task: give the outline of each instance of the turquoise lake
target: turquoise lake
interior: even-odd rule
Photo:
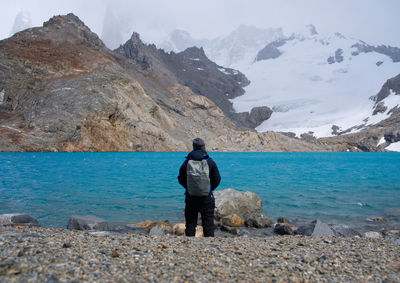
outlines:
[[[183,220],[184,190],[177,182],[178,171],[187,153],[182,152],[168,153],[153,152],[149,153],[0,153],[0,213],[24,212],[38,219],[42,226],[65,227],[71,215],[84,215],[91,214],[104,218],[111,224],[121,224],[134,223],[148,219],[153,220],[168,220],[175,222]],[[384,216],[393,224],[399,226],[400,220],[400,153],[209,153],[218,165],[222,178],[221,183],[217,190],[228,188],[251,191],[258,194],[262,199],[264,213],[275,220],[281,216],[309,220],[320,219],[330,223],[339,223],[355,225],[365,222],[368,217]]]

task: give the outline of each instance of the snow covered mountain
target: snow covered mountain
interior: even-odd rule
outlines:
[[[203,48],[206,54],[211,60],[220,65],[225,67],[229,67],[240,62],[248,62],[253,60],[256,53],[267,44],[284,36],[281,28],[274,28],[262,29],[252,26],[242,25],[228,35],[213,39],[194,39],[187,31],[179,30],[175,30],[169,34],[167,38],[159,44],[157,46],[167,51],[181,52],[187,48],[195,46]]]
[[[400,95],[393,94],[388,97],[386,113],[376,114],[376,103],[373,99],[387,80],[400,74],[400,49],[395,47],[369,45],[365,42],[336,33],[332,35],[320,35],[314,26],[310,25],[303,33],[284,36],[281,29],[262,30],[252,27],[242,26],[228,36],[212,40],[193,40],[187,32],[184,37],[187,44],[196,44],[203,47],[208,57],[220,65],[240,70],[252,82],[245,88],[246,94],[231,100],[236,112],[250,112],[254,107],[267,106],[273,110],[272,116],[255,129],[261,132],[269,131],[290,132],[300,136],[305,134],[317,137],[326,137],[359,131],[388,117],[390,110],[400,104]],[[176,35],[169,38],[170,46],[185,47]]]
[[[235,110],[240,112],[248,111],[257,106],[268,106],[274,111],[271,118],[261,124],[256,130],[263,132],[268,130],[286,132],[292,132],[299,136],[303,133],[309,133],[317,137],[323,137],[332,136],[355,126],[366,126],[379,122],[373,114],[375,102],[371,98],[377,94],[386,80],[395,76],[400,73],[400,49],[385,47],[373,47],[361,41],[345,37],[337,33],[331,36],[322,36],[317,34],[301,35],[293,35],[288,38],[284,38],[269,44],[256,55],[254,61],[235,67],[243,72],[252,83],[245,89],[247,93],[233,101]],[[400,104],[400,96],[396,96],[394,104]]]

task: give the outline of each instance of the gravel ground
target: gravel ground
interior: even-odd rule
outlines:
[[[112,234],[100,232],[72,231],[62,229],[19,226],[0,226],[0,282],[79,282],[83,281],[112,282],[333,282],[400,282],[400,245],[391,238],[378,239],[330,237],[326,236],[281,236],[261,238],[256,237],[214,238],[191,238],[180,236],[153,236],[130,234]]]

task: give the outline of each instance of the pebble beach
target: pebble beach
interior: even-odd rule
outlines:
[[[357,237],[309,236],[236,237],[192,238],[172,235],[166,236],[156,236],[121,233],[83,231],[44,227],[31,227],[24,225],[1,225],[0,230],[0,282],[400,282],[400,245],[397,240],[388,237],[376,239]]]

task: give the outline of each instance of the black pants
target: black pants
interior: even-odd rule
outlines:
[[[200,211],[204,235],[206,237],[214,237],[214,212],[215,204],[214,202],[203,204],[187,202],[186,204],[185,211],[186,226],[185,235],[188,236],[195,236],[196,227],[197,225],[198,214]]]

